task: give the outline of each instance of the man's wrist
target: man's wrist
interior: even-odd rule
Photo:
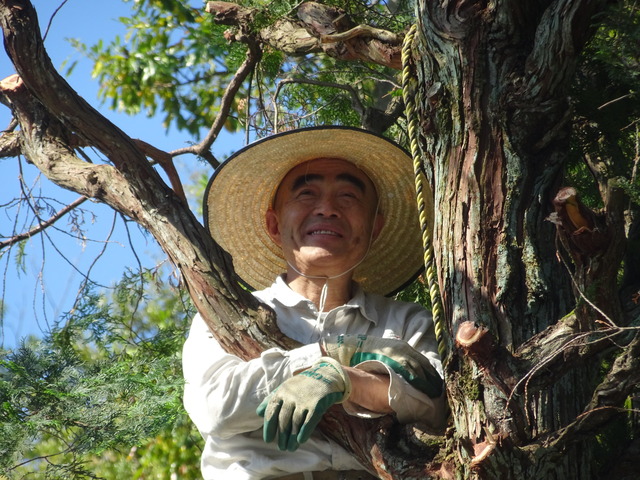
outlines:
[[[350,377],[352,388],[351,395],[348,402],[363,408],[372,412],[383,414],[393,413],[393,409],[389,406],[389,398],[388,394],[390,382],[389,376],[385,374],[372,373],[352,367],[343,367],[344,371]]]

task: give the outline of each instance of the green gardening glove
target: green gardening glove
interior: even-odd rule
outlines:
[[[432,398],[438,398],[442,393],[443,386],[441,377],[427,358],[404,341],[400,339],[373,337],[365,335],[339,335],[333,338],[329,337],[322,340],[322,346],[327,355],[339,361],[341,365],[353,367],[367,360],[377,360],[387,365],[395,372],[400,375],[413,386]]]
[[[278,435],[278,446],[280,450],[294,451],[304,442],[308,440],[325,412],[333,405],[345,401],[349,396],[351,389],[351,381],[339,363],[332,358],[322,357],[313,366],[286,380],[269,395],[265,398],[256,411],[259,416],[264,417],[263,437],[265,442],[272,442]]]

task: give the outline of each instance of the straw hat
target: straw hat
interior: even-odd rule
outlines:
[[[352,162],[370,177],[380,197],[380,209],[385,218],[385,225],[365,259],[354,271],[354,278],[366,291],[389,295],[398,291],[417,277],[423,267],[421,237],[415,196],[413,168],[410,155],[398,145],[382,137],[360,129],[331,126],[299,129],[285,132],[264,138],[238,151],[220,166],[213,175],[205,192],[204,205],[205,223],[215,241],[232,256],[235,270],[248,287],[260,290],[271,285],[277,276],[287,270],[281,250],[269,237],[266,226],[265,214],[282,179],[295,165],[317,158],[339,158]],[[429,209],[428,220],[432,221],[432,209]]]

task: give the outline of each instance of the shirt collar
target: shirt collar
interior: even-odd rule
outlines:
[[[310,310],[315,310],[315,307],[311,301],[291,289],[284,279],[284,274],[278,276],[272,286],[273,295],[283,306],[293,308],[302,306]],[[367,308],[367,294],[357,282],[353,282],[353,296],[346,304],[338,308],[358,308],[363,316],[373,323],[377,325],[378,317],[376,310],[372,307]]]

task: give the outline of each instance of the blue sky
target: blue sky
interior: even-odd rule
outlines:
[[[165,257],[153,239],[129,222],[129,233],[118,218],[114,234],[105,243],[114,222],[114,211],[103,205],[86,202],[82,207],[91,211],[85,216],[86,240],[81,240],[70,235],[71,225],[65,217],[55,225],[60,228],[48,238],[42,235],[32,238],[27,244],[24,272],[15,268],[15,250],[0,259],[0,298],[4,298],[5,308],[0,336],[0,346],[11,349],[26,335],[38,335],[52,327],[60,316],[71,308],[84,272],[91,267],[92,278],[102,285],[108,286],[119,280],[126,266],[135,267],[138,261],[128,246],[129,236],[143,265],[150,267],[164,261]],[[124,26],[117,21],[118,17],[129,15],[131,4],[115,0],[69,0],[63,4],[63,0],[31,0],[37,11],[43,35],[55,10],[61,7],[52,21],[44,44],[54,65],[63,74],[63,61],[79,61],[68,81],[75,90],[91,104],[133,138],[139,138],[164,150],[175,150],[193,139],[174,130],[166,131],[160,119],[149,119],[142,115],[131,117],[109,110],[97,100],[98,85],[91,77],[91,63],[73,50],[66,39],[76,38],[90,46],[100,39],[109,39],[124,34]],[[77,194],[63,191],[45,179],[38,179],[36,170],[23,161],[21,167],[26,183],[36,191],[67,203],[79,198]],[[0,190],[0,205],[5,205],[15,196],[20,165],[16,159],[0,159],[0,174],[5,187]],[[0,238],[8,236],[15,230],[22,232],[21,225],[14,226],[14,220],[24,218],[16,208],[7,213],[0,209]],[[222,158],[241,146],[242,139],[227,135],[214,144],[214,155]],[[0,52],[0,73],[2,79],[15,72],[3,48]],[[183,176],[183,183],[188,183],[189,168],[197,164],[195,158],[183,158],[176,162]],[[11,119],[7,108],[0,104],[0,128],[4,129]],[[56,208],[63,208],[61,202]]]

